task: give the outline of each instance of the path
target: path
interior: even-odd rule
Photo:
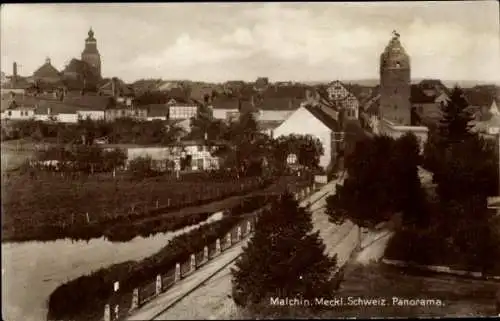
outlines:
[[[188,295],[175,305],[163,313],[157,316],[154,320],[195,319],[239,319],[237,308],[230,296],[231,292],[231,277],[230,268],[232,265],[223,269],[208,281],[207,283]],[[326,250],[330,255],[337,254],[339,263],[343,263],[347,261],[353,248],[356,247],[358,240],[358,230],[352,222],[347,222],[339,226],[329,222],[328,218],[324,212],[326,203],[325,196],[312,205],[313,215],[312,219],[315,228],[320,230],[320,235],[323,239],[326,246]],[[332,181],[310,197],[308,200],[302,202],[303,206],[309,201],[313,202],[321,197],[326,193],[330,194],[335,192],[336,181]],[[365,247],[370,243],[364,242]],[[368,247],[364,248],[368,254]],[[375,234],[372,239],[376,238]]]

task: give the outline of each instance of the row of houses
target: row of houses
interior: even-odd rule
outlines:
[[[204,140],[190,140],[188,141],[181,141],[173,143],[168,146],[145,146],[130,144],[126,144],[114,145],[110,144],[101,146],[106,150],[120,149],[124,151],[127,157],[127,165],[133,160],[142,157],[150,157],[155,167],[160,170],[165,170],[169,168],[172,170],[189,170],[198,171],[215,170],[219,169],[220,164],[219,157],[213,156],[213,152],[227,143],[222,141],[212,141],[209,146]]]

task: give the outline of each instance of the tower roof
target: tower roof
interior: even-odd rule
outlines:
[[[90,41],[95,41],[96,39],[94,37],[94,33],[92,28],[91,27],[88,33],[88,38],[85,40]]]
[[[400,41],[400,35],[394,30],[393,36],[386,47],[384,51],[381,55],[381,60],[386,63],[384,64],[391,65],[394,63],[403,64],[409,64],[409,57],[405,50]]]

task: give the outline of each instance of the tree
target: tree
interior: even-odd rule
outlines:
[[[449,100],[445,103],[441,103],[442,118],[440,121],[439,131],[440,139],[440,147],[445,148],[453,144],[461,142],[469,138],[471,134],[469,130],[471,126],[469,123],[473,118],[471,114],[467,109],[469,105],[465,97],[462,89],[457,86],[452,91]]]
[[[435,180],[438,185],[437,192],[442,202],[466,200],[466,198],[478,196],[486,202],[486,198],[496,193],[497,186],[498,168],[496,162],[497,158],[493,142],[486,140],[475,134],[465,141],[450,147],[446,152],[442,161],[443,163],[439,172],[435,173]]]
[[[238,306],[251,309],[259,304],[269,302],[270,297],[300,297],[306,299],[331,296],[337,288],[336,278],[334,274],[336,266],[336,257],[329,257],[324,255],[325,247],[319,237],[319,232],[312,232],[313,228],[310,212],[298,204],[291,194],[286,193],[272,203],[271,209],[263,213],[256,225],[255,234],[236,263],[236,268],[232,268],[233,299]]]
[[[112,150],[103,152],[103,166],[105,171],[112,171],[116,169],[125,165],[127,158],[127,157],[124,151],[120,149],[114,149]]]
[[[377,136],[369,140],[358,142],[353,153],[348,156],[347,166],[348,176],[343,185],[338,187],[336,194],[327,198],[327,213],[333,222],[341,222],[347,217],[356,221],[359,225],[374,224],[386,220],[395,213],[402,212],[408,222],[421,223],[427,222],[425,207],[425,195],[420,184],[418,173],[419,155],[419,147],[416,137],[412,134],[407,134],[397,140],[386,136]]]
[[[153,167],[153,161],[151,157],[150,156],[147,156],[143,157],[138,157],[131,160],[128,165],[128,170],[132,175],[133,178],[138,179],[142,179],[148,177],[155,176],[156,172]]]
[[[323,145],[319,139],[310,135],[298,135],[292,134],[285,136],[281,136],[275,139],[273,156],[276,162],[276,167],[281,168],[286,162],[288,155],[293,154],[297,155],[297,162],[301,165],[311,169],[315,169],[319,167],[319,162],[320,158],[324,153]]]

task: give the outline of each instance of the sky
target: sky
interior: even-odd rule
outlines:
[[[94,30],[102,62],[103,77],[118,77],[128,82],[145,78],[182,79],[216,82],[231,80],[253,81],[258,77],[269,77],[270,81],[329,81],[333,80],[378,79],[380,54],[390,40],[393,30],[397,30],[401,41],[411,59],[411,78],[437,78],[445,80],[474,80],[500,83],[500,29],[498,0],[485,1],[402,2],[272,3],[192,3],[118,4],[4,4],[1,8],[1,69],[8,75],[12,73],[12,62],[17,61],[20,75],[29,76],[49,58],[54,66],[60,70],[74,57],[79,59],[90,27]]]

